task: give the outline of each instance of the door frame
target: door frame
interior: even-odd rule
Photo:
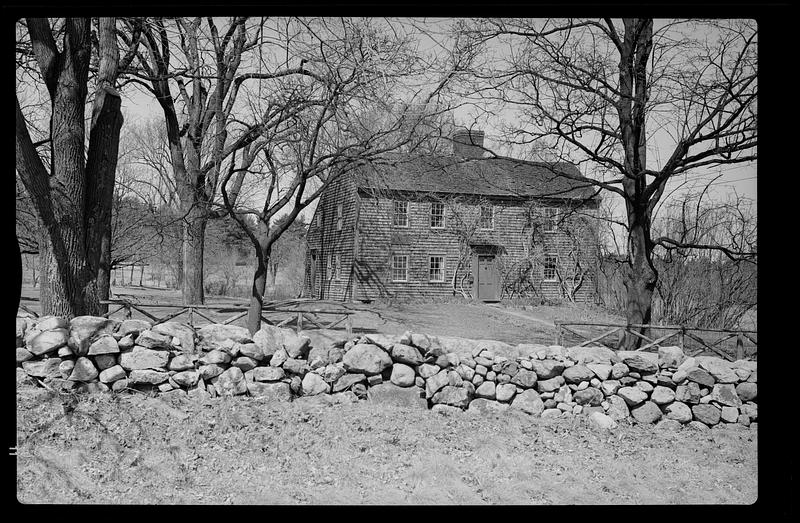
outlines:
[[[497,269],[497,254],[494,252],[488,252],[482,248],[478,250],[473,250],[472,261],[473,283],[473,295],[475,300],[486,302],[493,302],[500,301],[499,296],[500,292],[499,285],[499,273]],[[490,298],[479,298],[480,268],[479,257],[491,257],[492,277],[493,281],[494,297]]]

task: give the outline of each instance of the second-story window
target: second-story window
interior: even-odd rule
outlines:
[[[336,230],[338,231],[342,230],[343,216],[343,206],[342,204],[338,204],[336,210]]]
[[[430,225],[431,228],[444,228],[445,226],[444,204],[441,202],[432,202],[431,206]]]
[[[340,281],[341,277],[341,259],[340,254],[336,254],[335,256],[334,275],[334,280]]]
[[[479,227],[482,229],[494,229],[493,208],[491,205],[480,205],[480,214]]]
[[[544,230],[547,232],[557,232],[560,218],[559,208],[555,207],[545,207],[544,210],[545,226]]]
[[[332,260],[332,255],[328,253],[327,259],[326,274],[326,279],[331,281],[333,273]]]
[[[556,271],[557,267],[557,254],[545,254],[544,259],[544,264],[543,277],[545,281],[557,281],[557,275]]]
[[[409,223],[408,210],[408,201],[394,201],[393,225],[396,227],[408,227]]]

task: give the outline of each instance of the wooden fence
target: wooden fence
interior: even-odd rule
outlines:
[[[597,323],[556,322],[556,344],[562,346],[568,333],[584,341],[577,346],[588,346],[592,344],[609,346],[598,343],[602,340],[616,334],[620,337],[627,332],[642,339],[646,343],[635,350],[643,351],[665,345],[668,340],[673,340],[673,345],[678,344],[689,356],[698,354],[707,350],[715,353],[730,361],[754,357],[757,352],[757,331],[749,330],[733,330],[693,328],[682,326]],[[612,328],[597,335],[587,334],[575,331],[575,327],[606,328]],[[723,343],[736,337],[734,355],[721,349]],[[656,337],[652,335],[648,336],[637,331],[644,329],[649,333],[656,331],[666,331],[666,334]],[[703,334],[721,334],[720,338],[713,341],[704,338]],[[746,342],[751,342],[753,350],[745,352],[745,345],[750,345]]]

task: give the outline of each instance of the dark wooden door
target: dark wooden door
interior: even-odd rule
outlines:
[[[316,251],[312,250],[311,255],[310,278],[310,294],[313,298],[318,299],[317,280],[316,276],[317,272],[317,255]]]
[[[497,274],[494,256],[488,255],[478,255],[478,282],[477,299],[485,301],[497,300]]]

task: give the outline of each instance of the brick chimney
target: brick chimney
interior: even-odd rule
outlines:
[[[459,129],[454,132],[452,136],[453,144],[453,152],[454,156],[465,158],[479,158],[483,156],[484,132],[480,130]]]

